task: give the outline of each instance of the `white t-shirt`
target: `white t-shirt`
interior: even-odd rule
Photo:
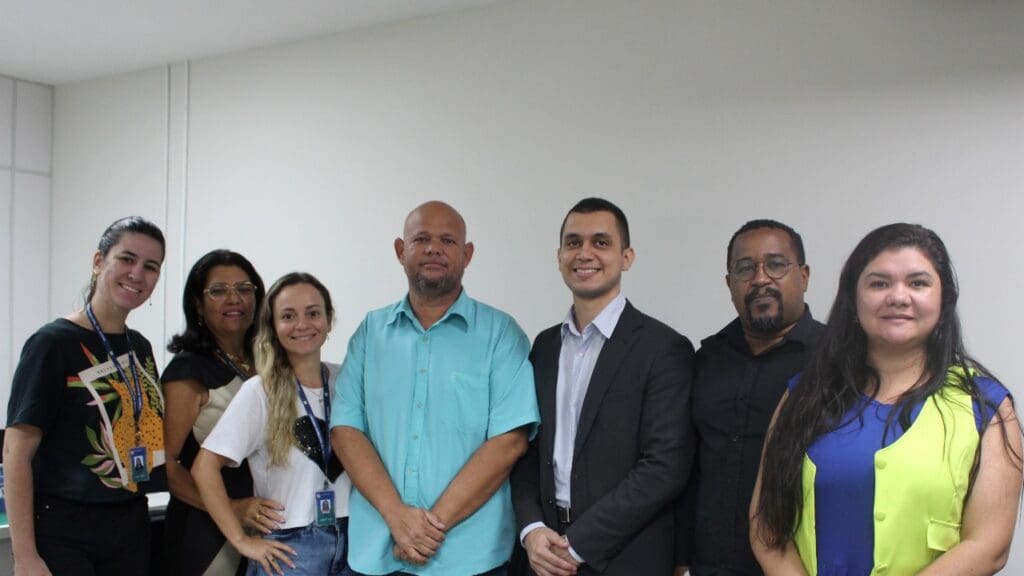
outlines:
[[[282,529],[308,526],[316,521],[315,492],[322,490],[326,476],[319,465],[293,445],[290,449],[287,466],[271,466],[269,453],[265,441],[265,433],[268,418],[267,399],[260,376],[255,376],[244,383],[213,430],[202,445],[205,449],[228,459],[231,466],[237,466],[240,461],[247,460],[253,477],[255,495],[274,500],[284,505]],[[341,473],[330,486],[334,489],[336,518],[348,517],[348,503],[351,484],[347,473]],[[319,389],[304,388],[305,393],[315,417],[324,421],[324,404]],[[329,370],[328,382],[334,383],[339,367],[333,364],[326,364]],[[296,399],[298,418],[303,418],[307,415],[301,401]]]

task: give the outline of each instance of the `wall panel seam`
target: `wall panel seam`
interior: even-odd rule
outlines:
[[[49,148],[49,171],[46,175],[48,179],[47,194],[47,232],[48,244],[47,256],[51,266],[47,266],[46,287],[46,321],[51,320],[53,313],[53,300],[51,296],[52,280],[53,276],[52,270],[54,243],[53,239],[54,221],[53,182],[52,174],[53,172],[55,132],[55,111],[56,101],[55,87],[47,86],[50,92],[49,129],[50,133]]]
[[[11,110],[11,132],[10,136],[11,154],[11,168],[9,176],[9,193],[8,206],[10,221],[8,229],[8,253],[7,257],[10,264],[10,269],[7,281],[8,296],[6,304],[8,311],[9,320],[6,327],[8,348],[6,352],[8,356],[10,374],[5,374],[4,378],[9,378],[13,373],[13,368],[15,364],[14,318],[14,247],[16,222],[14,217],[15,201],[15,185],[16,173],[14,168],[17,164],[16,159],[17,104],[18,80],[13,80],[12,85]],[[3,415],[5,424],[7,415]]]
[[[169,223],[170,184],[171,124],[172,113],[171,109],[172,71],[172,64],[167,64],[165,68],[165,137],[164,141],[165,149],[164,180],[163,213],[163,227],[166,231]],[[161,305],[161,347],[167,335],[168,284],[165,276],[163,283],[164,287]]]
[[[190,123],[191,117],[190,113],[191,105],[191,60],[186,60],[184,74],[184,110],[182,138],[182,146],[183,150],[181,171],[180,234],[180,252],[181,256],[180,275],[182,290],[187,279],[186,255],[187,239],[187,208],[189,197]]]
[[[48,178],[52,176],[52,172],[42,171],[29,169],[15,168],[11,168],[12,172],[19,174],[26,175],[30,175],[46,177]],[[5,169],[6,167],[0,165],[0,169]]]

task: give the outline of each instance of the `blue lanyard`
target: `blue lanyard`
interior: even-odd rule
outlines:
[[[139,424],[142,411],[143,398],[142,383],[137,371],[134,360],[135,354],[130,340],[129,331],[125,326],[125,337],[128,348],[128,356],[129,366],[133,380],[129,380],[111,345],[96,318],[90,302],[86,304],[85,311],[88,318],[108,355],[110,360],[116,369],[127,388],[133,404],[136,438],[138,442],[140,438],[140,429]]]
[[[227,355],[219,347],[215,352],[219,359],[223,362],[244,382],[249,378]]]
[[[313,412],[300,381],[296,376],[296,383],[299,397],[307,415],[309,417],[321,447],[321,454],[324,466],[324,473],[327,474],[329,463],[330,446],[325,429],[321,429]],[[328,371],[325,366],[321,365],[321,376],[323,389],[324,417],[325,423],[329,422],[330,416],[330,397],[328,377]]]

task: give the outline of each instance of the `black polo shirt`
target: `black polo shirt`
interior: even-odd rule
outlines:
[[[695,357],[696,375],[693,388],[691,407],[698,445],[697,460],[686,492],[677,510],[677,564],[690,566],[693,575],[762,575],[749,544],[748,511],[759,466],[762,447],[771,418],[790,378],[804,369],[824,327],[812,318],[809,308],[805,307],[805,312],[779,345],[753,357],[738,317],[718,333],[705,339]]]

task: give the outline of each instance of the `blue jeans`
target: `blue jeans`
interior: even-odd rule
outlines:
[[[332,526],[322,527],[314,524],[304,527],[279,530],[265,536],[265,539],[279,541],[292,547],[298,553],[291,558],[296,568],[291,568],[282,563],[278,564],[287,576],[341,576],[347,569],[347,518],[341,518]],[[250,560],[246,576],[260,576],[266,574],[259,563]]]
[[[478,575],[476,576],[506,576],[508,567],[508,563]],[[367,576],[361,573],[356,572],[350,568],[345,571],[343,576]],[[403,572],[394,572],[392,573],[385,576],[413,576]]]

